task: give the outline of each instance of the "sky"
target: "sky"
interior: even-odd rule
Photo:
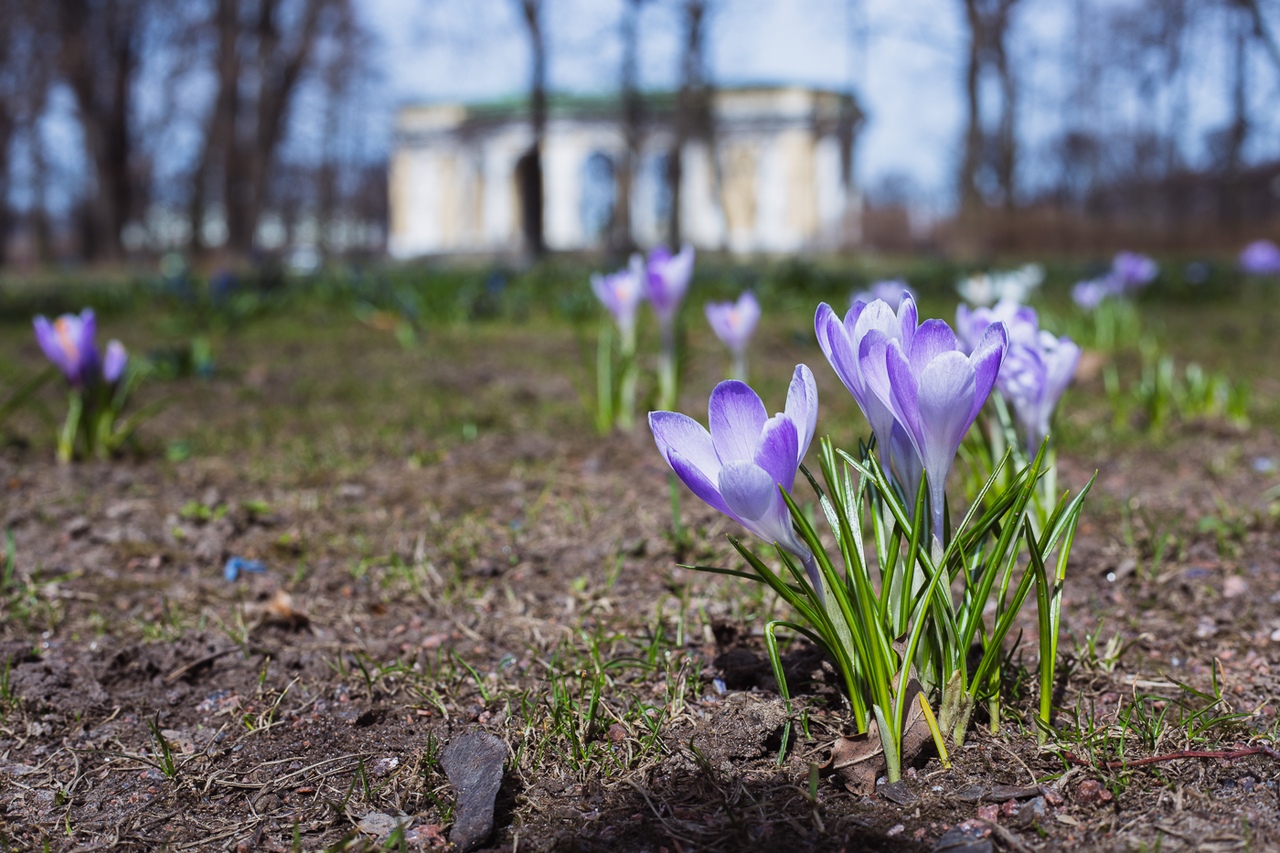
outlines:
[[[797,83],[856,91],[870,119],[859,142],[857,167],[864,184],[888,173],[904,173],[930,195],[947,193],[952,182],[962,114],[959,68],[963,37],[955,0],[723,0],[711,23],[708,49],[711,78],[717,83]],[[527,86],[528,52],[513,0],[367,0],[366,19],[385,46],[384,85],[388,107],[411,102],[483,99],[522,93]],[[603,92],[616,87],[621,51],[616,31],[622,0],[547,0],[550,85],[560,91]],[[673,0],[649,0],[641,17],[641,85],[646,88],[671,88],[677,80],[679,26]]]

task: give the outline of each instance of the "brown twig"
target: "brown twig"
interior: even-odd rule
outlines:
[[[1109,770],[1153,764],[1182,759],[1200,758],[1233,760],[1253,755],[1264,755],[1280,761],[1280,751],[1266,745],[1259,745],[1232,750],[1209,751],[1205,750],[1181,750],[1157,756],[1131,760],[1106,761],[1096,765],[1071,753],[1067,753],[1066,760],[1073,765]]]
[[[201,667],[209,665],[223,657],[245,649],[237,645],[214,652],[180,667],[167,675],[164,680],[170,684]],[[247,654],[255,656],[261,655],[272,656],[272,651],[257,647],[251,647],[247,649]]]
[[[1032,853],[1032,850],[1015,835],[1007,829],[996,822],[981,818],[977,819],[988,828],[1001,841],[1003,845],[1016,853]]]

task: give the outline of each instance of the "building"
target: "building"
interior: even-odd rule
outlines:
[[[682,239],[701,249],[748,253],[785,253],[843,246],[858,241],[860,201],[852,179],[853,144],[861,116],[851,95],[799,87],[748,87],[716,90],[710,99],[711,131],[685,143],[681,158],[680,217]],[[403,107],[397,114],[389,175],[390,254],[402,258],[433,254],[516,253],[524,246],[517,164],[532,146],[532,132],[523,101],[475,105],[447,104]],[[542,151],[544,236],[549,250],[561,251],[593,250],[607,246],[617,196],[616,173],[627,152],[616,101],[597,98],[552,98]],[[646,96],[639,148],[630,194],[631,235],[642,247],[657,244],[666,237],[672,197],[667,180],[667,159],[673,143],[674,97]]]

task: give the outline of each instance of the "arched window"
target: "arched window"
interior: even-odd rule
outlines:
[[[604,153],[594,152],[586,158],[583,167],[581,213],[584,237],[587,243],[600,243],[606,239],[613,222],[617,194],[615,166],[612,159]]]

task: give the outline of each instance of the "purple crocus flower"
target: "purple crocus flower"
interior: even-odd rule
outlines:
[[[80,315],[68,314],[60,316],[52,324],[43,316],[35,317],[33,325],[39,346],[74,388],[81,389],[96,380],[99,368],[99,354],[95,343],[96,329],[96,319],[92,309],[85,308]]]
[[[1077,306],[1087,311],[1094,311],[1106,298],[1118,295],[1119,291],[1114,282],[1109,276],[1096,279],[1081,281],[1072,287],[1072,298]]]
[[[997,385],[1000,392],[1012,406],[1025,440],[1028,455],[1034,455],[1040,444],[1049,434],[1051,417],[1062,395],[1073,378],[1081,353],[1080,347],[1066,337],[1058,338],[1041,329],[1030,343],[1023,341],[1011,342],[998,376]]]
[[[657,446],[677,476],[703,501],[736,521],[753,534],[780,547],[802,560],[817,590],[822,589],[812,555],[794,531],[790,515],[778,487],[789,491],[815,431],[818,406],[816,384],[807,365],[796,366],[783,412],[769,418],[761,398],[744,382],[727,379],[715,387],[709,400],[709,431],[685,414],[666,411],[650,412],[649,421]]]
[[[1114,258],[1109,276],[1118,284],[1122,292],[1132,292],[1140,289],[1151,283],[1159,273],[1159,266],[1152,258],[1138,253],[1130,252],[1120,252]]]
[[[957,307],[956,332],[959,341],[966,353],[972,352],[985,331],[992,323],[1001,322],[1005,324],[1011,346],[1018,342],[1033,344],[1039,335],[1038,316],[1034,309],[1010,299],[1002,299],[992,307],[980,307],[973,309],[962,303]]]
[[[675,256],[664,246],[658,246],[650,252],[647,264],[647,275],[644,282],[645,293],[664,328],[670,326],[688,288],[692,275],[694,260],[694,249],[687,244]]]
[[[871,389],[860,354],[864,346],[877,340],[882,349],[886,340],[899,340],[908,348],[917,328],[917,311],[915,303],[909,293],[899,293],[899,304],[896,314],[886,301],[855,302],[842,321],[827,303],[820,304],[815,314],[815,331],[820,347],[833,369],[854,398],[870,425],[881,453],[882,462],[894,475],[905,492],[910,492],[918,480],[903,479],[911,469],[918,471],[918,464],[899,455],[911,445],[894,436],[895,418],[891,405],[883,400]]]
[[[638,255],[633,257],[629,267],[607,275],[591,274],[591,287],[596,296],[614,318],[625,339],[633,340],[638,306],[644,295],[643,282],[644,274],[643,261]]]
[[[877,281],[871,284],[868,289],[854,294],[849,302],[851,306],[859,302],[868,304],[877,300],[883,301],[896,311],[904,294],[910,294],[907,283],[901,279]]]
[[[112,339],[108,342],[102,362],[102,377],[108,384],[113,385],[119,381],[128,363],[128,357],[126,349],[119,340]]]
[[[1266,276],[1280,276],[1280,247],[1268,240],[1257,240],[1247,245],[1239,256],[1239,265],[1242,271],[1249,275]]]
[[[942,320],[927,320],[908,337],[901,339],[873,334],[861,343],[859,361],[867,384],[885,406],[890,408],[922,463],[928,483],[935,539],[942,540],[945,505],[945,481],[961,442],[993,389],[1008,343],[1008,331],[1000,321],[989,325],[969,356],[960,350],[954,331]]]
[[[744,352],[761,316],[761,308],[753,292],[746,291],[734,302],[706,303],[705,314],[712,329],[719,339],[737,356]]]

